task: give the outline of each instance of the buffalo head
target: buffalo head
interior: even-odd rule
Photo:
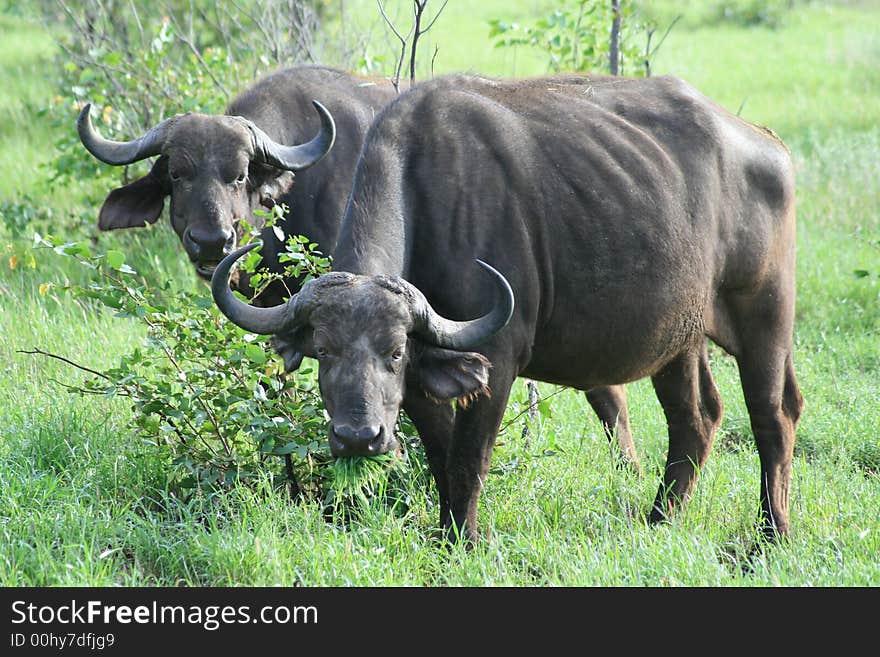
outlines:
[[[269,308],[252,307],[240,301],[229,288],[229,274],[234,262],[259,244],[251,244],[227,256],[215,269],[212,280],[212,293],[219,308],[232,322],[250,332],[267,335],[282,335],[305,355],[318,359],[320,391],[331,420],[328,434],[331,451],[336,456],[382,454],[397,447],[393,430],[407,383],[417,383],[428,396],[442,403],[457,400],[464,403],[487,391],[490,363],[482,354],[471,351],[506,326],[513,312],[513,293],[505,278],[488,264],[477,262],[493,276],[501,298],[486,315],[470,321],[452,321],[437,314],[417,288],[399,277],[358,275],[333,271],[309,282],[285,304]]]
[[[170,195],[170,215],[172,224],[200,275],[209,278],[217,262],[234,249],[237,239],[238,219],[245,218],[254,225],[260,226],[251,212],[260,204],[271,205],[273,198],[287,191],[293,180],[292,172],[302,170],[318,162],[332,147],[335,137],[335,124],[330,114],[318,101],[312,101],[321,118],[321,131],[310,141],[301,145],[287,146],[277,143],[252,122],[242,117],[188,113],[169,118],[131,142],[118,142],[105,139],[92,126],[89,104],[79,114],[77,129],[82,143],[93,156],[110,165],[124,165],[158,155],[149,173],[137,180],[110,192],[99,213],[99,229],[104,230],[142,226],[156,221],[163,210],[165,197]]]

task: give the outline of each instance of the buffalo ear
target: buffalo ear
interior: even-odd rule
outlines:
[[[257,195],[260,205],[271,209],[290,189],[294,183],[294,173],[252,161],[250,165],[248,174],[251,187]]]
[[[439,402],[456,401],[463,406],[467,406],[471,401],[482,394],[489,395],[488,381],[491,364],[483,355],[473,352],[464,352],[433,347],[424,347],[417,357],[418,379],[420,384],[427,396]]]
[[[167,169],[168,165],[168,156],[160,156],[146,175],[126,185],[111,191],[104,202],[99,214],[98,227],[103,231],[125,228],[140,227],[157,222],[164,206],[164,199],[170,192]]]
[[[302,335],[306,332],[301,330],[292,335],[278,335],[274,336],[270,339],[270,343],[278,355],[282,357],[285,373],[289,373],[297,370],[300,366],[305,356],[311,352],[311,340],[309,335]]]

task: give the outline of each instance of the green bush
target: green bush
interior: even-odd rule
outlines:
[[[553,72],[589,72],[600,73],[608,71],[610,58],[610,32],[613,18],[611,3],[597,0],[560,0],[557,6],[549,16],[538,20],[532,25],[521,25],[496,19],[489,21],[489,39],[495,39],[495,48],[524,46],[541,50],[548,55],[548,69]],[[640,35],[646,31],[645,26],[636,19],[631,3],[621,2],[621,26],[619,48],[619,75],[644,75],[643,56],[636,42]]]
[[[168,452],[175,467],[172,479],[183,491],[246,480],[278,464],[269,457],[291,455],[298,486],[305,492],[319,489],[321,473],[316,465],[327,460],[323,406],[308,364],[293,376],[284,376],[266,338],[243,332],[220,316],[208,291],[183,292],[170,283],[154,289],[127,264],[125,255],[116,249],[98,253],[85,241],[63,243],[55,238],[37,236],[39,246],[74,259],[93,272],[87,284],[63,286],[63,290],[80,303],[111,308],[119,318],[130,318],[147,325],[146,343],[121,358],[118,366],[99,372],[74,363],[89,376],[80,384],[67,386],[72,393],[130,399],[132,406],[132,423],[137,436]],[[292,238],[290,245],[302,260],[325,261]]]

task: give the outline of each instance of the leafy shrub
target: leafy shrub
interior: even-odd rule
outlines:
[[[12,240],[6,243],[4,256],[9,270],[14,270],[21,266],[32,268],[36,268],[36,261],[31,250],[22,239],[26,233],[33,231],[34,224],[41,224],[52,217],[51,209],[40,211],[33,209],[37,206],[27,196],[16,200],[0,202],[0,233]]]
[[[525,46],[539,49],[549,55],[548,68],[554,72],[606,72],[609,66],[610,40],[609,36],[613,18],[611,3],[592,0],[560,0],[558,5],[549,16],[526,26],[495,19],[489,21],[490,28],[489,39],[495,38],[495,48]],[[621,2],[621,28],[619,50],[620,63],[619,74],[643,75],[642,63],[644,58],[636,44],[636,37],[647,29],[635,19],[631,3]]]
[[[322,465],[330,460],[325,439],[325,418],[313,371],[307,363],[294,375],[285,376],[265,337],[248,334],[221,317],[207,289],[185,293],[169,283],[153,288],[127,264],[125,255],[116,249],[96,253],[88,241],[68,242],[36,235],[38,246],[75,259],[92,272],[88,283],[61,287],[80,303],[113,309],[118,317],[134,319],[147,325],[146,344],[123,356],[117,366],[100,372],[56,355],[89,374],[81,384],[67,386],[72,393],[125,398],[132,402],[132,424],[138,436],[167,451],[175,467],[172,481],[184,491],[247,480],[262,471],[278,469],[280,461],[269,457],[290,455],[295,479],[301,491],[316,494],[324,489]],[[311,277],[325,271],[330,261],[301,236],[288,239],[288,256],[297,272]],[[252,270],[259,259],[258,253],[249,264]]]

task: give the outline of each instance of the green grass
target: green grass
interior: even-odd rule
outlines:
[[[480,507],[481,529],[490,537],[471,552],[445,548],[435,540],[438,508],[424,471],[404,468],[388,486],[389,496],[375,496],[346,516],[329,514],[319,503],[294,505],[269,482],[183,501],[168,485],[168,465],[129,428],[130,411],[122,400],[74,397],[57,383],[77,381],[80,374],[61,363],[17,352],[37,346],[96,368],[110,366],[144,339],[139,324],[80,306],[63,295],[39,294],[42,282],[86,281],[88,272],[48,252],[36,253],[35,267],[9,268],[9,254],[27,252],[30,237],[14,237],[0,225],[0,476],[0,585],[165,585],[496,586],[877,586],[880,582],[880,306],[880,188],[876,175],[880,146],[880,10],[869,3],[827,5],[802,5],[776,30],[688,20],[675,28],[655,61],[655,72],[680,75],[732,110],[777,130],[791,147],[798,169],[798,298],[795,365],[807,404],[797,438],[791,496],[792,538],[747,564],[758,507],[758,461],[733,359],[714,348],[711,365],[725,404],[725,418],[689,506],[667,526],[648,527],[643,516],[655,493],[667,450],[664,419],[648,380],[628,386],[631,416],[644,471],[641,477],[620,468],[582,394],[568,390],[552,398],[552,414],[538,420],[527,443],[521,439],[522,417],[500,436]],[[56,93],[45,69],[52,42],[40,29],[0,15],[6,38],[0,45],[0,105],[7,115],[0,152],[0,204],[20,201],[24,193],[42,203],[86,213],[80,224],[93,223],[96,207],[81,208],[61,190],[47,195],[35,168],[56,136],[45,131],[34,111]],[[518,52],[515,72],[510,53],[489,47],[483,18],[531,20],[545,13],[546,2],[490,2],[466,11],[453,0],[437,26],[438,70],[473,70],[490,74],[538,73],[542,60]],[[119,248],[150,278],[194,281],[170,229],[162,222],[152,231],[96,236],[102,248]],[[524,403],[524,386],[518,386],[511,404],[511,418]],[[664,12],[674,3],[655,3]]]
[[[0,90],[0,113],[5,119],[0,125],[0,140],[4,144],[0,151],[0,197],[6,197],[31,186],[36,173],[34,166],[52,146],[52,136],[41,127],[35,111],[47,105],[50,98],[51,89],[47,88],[44,71],[54,52],[52,42],[41,28],[0,14],[0,33],[4,34],[0,48]]]
[[[880,106],[880,67],[880,14],[867,4],[852,6],[816,3],[805,8],[800,7],[785,15],[785,24],[779,29],[758,28],[746,29],[727,24],[693,29],[674,29],[656,56],[654,66],[657,73],[669,73],[686,79],[721,104],[751,121],[772,127],[793,148],[806,149],[811,140],[824,138],[834,131],[857,132],[876,129]]]

